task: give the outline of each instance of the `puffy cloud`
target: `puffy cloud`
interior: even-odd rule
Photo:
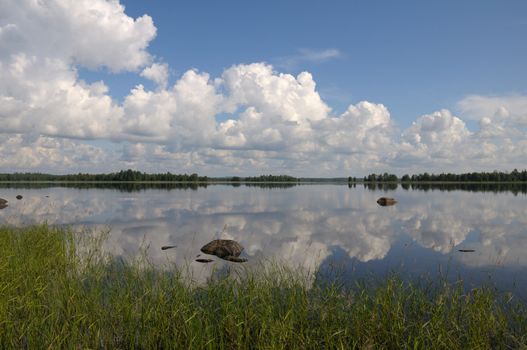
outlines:
[[[207,74],[188,70],[172,89],[150,92],[141,87],[134,89],[125,102],[125,133],[144,141],[160,142],[168,152],[193,152],[204,169],[222,169],[219,165],[223,160],[224,169],[249,174],[257,172],[282,171],[298,174],[326,175],[338,173],[349,174],[350,168],[359,173],[378,170],[385,171],[387,167],[407,172],[437,171],[471,171],[520,167],[525,157],[525,138],[512,137],[511,124],[499,126],[511,136],[494,141],[488,137],[489,123],[498,128],[492,120],[482,118],[479,131],[470,131],[463,120],[445,109],[419,117],[412,125],[400,133],[385,106],[365,101],[352,105],[341,115],[334,116],[318,94],[312,77],[308,72],[295,76],[275,72],[271,66],[265,64],[235,65],[228,69],[218,78],[212,80]],[[216,115],[230,115],[230,119],[216,121]]]
[[[223,73],[221,82],[230,98],[226,101],[227,109],[235,110],[241,106],[252,106],[259,112],[263,113],[271,121],[295,123],[300,124],[307,121],[324,119],[331,110],[321,99],[315,89],[316,85],[310,73],[302,72],[296,77],[289,74],[276,73],[270,65],[259,63],[245,65],[237,65],[228,69]]]
[[[200,146],[238,150],[291,151],[310,151],[318,141],[315,122],[328,118],[330,110],[322,101],[315,89],[315,84],[310,73],[302,73],[295,77],[274,72],[271,66],[263,64],[233,66],[212,82],[207,74],[188,70],[176,83],[172,89],[153,92],[147,91],[141,86],[135,87],[124,102],[125,132],[148,140],[162,142],[180,149]],[[214,116],[222,112],[233,113],[232,119],[217,123]]]
[[[230,149],[255,149],[265,151],[268,157],[273,157],[272,152],[279,152],[279,158],[287,158],[287,154],[298,160],[304,159],[309,162],[317,160],[320,166],[327,161],[334,161],[335,154],[340,155],[339,164],[350,160],[377,163],[388,157],[393,146],[393,135],[395,130],[388,111],[383,105],[370,103],[365,101],[350,106],[346,112],[337,117],[331,116],[331,110],[322,100],[315,89],[316,85],[311,75],[306,72],[299,74],[296,78],[291,75],[275,73],[270,65],[261,64],[235,66],[225,71],[220,81],[226,91],[225,102],[226,110],[242,109],[237,118],[220,123],[218,129],[218,145]],[[298,168],[306,167],[304,163],[299,163]],[[294,166],[294,160],[289,165]]]
[[[447,110],[442,110],[432,114],[422,116],[407,129],[403,133],[401,147],[405,154],[417,158],[448,162],[458,160],[460,148],[467,142],[471,135],[464,122],[460,119],[454,116]]]
[[[123,105],[125,117],[123,121],[123,131],[127,138],[169,144],[176,150],[183,148],[189,149],[210,144],[215,132],[215,118],[222,96],[217,94],[215,86],[210,83],[208,74],[201,74],[191,70],[185,73],[170,90],[161,90],[154,92],[145,90],[142,85],[136,86],[126,98]]]
[[[527,135],[527,96],[522,95],[508,96],[497,96],[491,97],[472,95],[461,100],[458,105],[461,111],[469,118],[479,120],[480,129],[479,136],[483,138],[516,138],[525,139]]]
[[[0,3],[0,102],[0,132],[22,133],[30,131],[45,135],[73,138],[106,138],[117,137],[122,110],[108,94],[108,89],[103,82],[88,84],[77,78],[76,64],[91,68],[106,67],[112,71],[135,70],[152,60],[146,49],[149,42],[154,38],[156,30],[149,15],[135,20],[127,16],[118,1],[91,0],[73,1],[52,1],[8,0]]]
[[[350,105],[342,115],[337,118],[328,118],[319,123],[317,127],[321,132],[320,142],[326,145],[329,150],[337,150],[343,153],[371,153],[388,149],[393,147],[394,127],[387,109],[381,104],[376,104],[365,101],[363,101],[355,105]]]
[[[137,85],[126,98],[123,105],[126,117],[123,121],[123,131],[139,139],[143,138],[150,141],[161,141],[166,138],[169,132],[171,120],[177,109],[175,97],[169,92],[164,90],[157,92],[148,91],[141,85]]]
[[[119,120],[122,114],[121,110],[107,94],[108,89],[103,82],[88,84],[78,80],[76,73],[64,61],[57,59],[31,57],[24,54],[17,54],[12,56],[0,66],[0,100],[5,103],[0,104],[0,132],[8,132],[21,133],[31,131],[39,132],[50,136],[60,136],[76,138],[95,138],[110,137],[119,124]]]
[[[151,18],[145,15],[136,19],[131,18],[124,13],[124,7],[116,0],[59,0],[45,1],[23,0],[5,0],[0,5],[0,57],[6,57],[16,54],[23,53],[30,57],[42,57],[58,59],[92,68],[106,67],[113,71],[135,70],[149,62],[151,58],[146,49],[149,43],[156,36],[156,29]]]
[[[495,169],[504,170],[509,170],[522,167],[522,159],[525,160],[526,151],[524,150],[525,138],[510,136],[519,131],[510,125],[500,125],[484,116],[480,121],[480,130],[470,131],[462,120],[446,109],[419,117],[410,127],[403,131],[402,136],[398,145],[397,153],[390,164],[395,167],[405,168],[405,172],[442,172],[449,171],[453,172],[488,171]],[[489,137],[491,134],[495,135],[502,134],[500,138]]]
[[[140,75],[145,78],[151,80],[157,84],[160,89],[165,89],[168,83],[169,71],[168,65],[166,64],[155,63],[150,66],[145,68]]]
[[[508,96],[499,96],[489,97],[476,95],[472,95],[466,97],[459,102],[458,106],[467,117],[475,119],[487,118],[494,119],[504,119],[511,118],[519,124],[527,125],[527,96],[520,95]]]

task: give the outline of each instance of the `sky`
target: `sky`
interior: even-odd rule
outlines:
[[[372,173],[462,172],[525,169],[527,154],[527,2],[519,0],[501,1],[278,1],[44,0],[0,0],[0,172],[31,171],[54,173],[111,172],[129,168],[149,172],[196,173],[209,176],[279,174],[298,176],[362,176]]]

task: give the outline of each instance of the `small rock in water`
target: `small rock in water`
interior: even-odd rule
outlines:
[[[462,252],[475,252],[475,250],[473,249],[460,249],[457,251]]]
[[[22,195],[18,195],[17,194],[16,199],[20,200],[24,197]]]
[[[396,204],[397,202],[394,198],[382,197],[378,199],[377,202],[380,206],[390,206]]]
[[[170,248],[175,248],[178,246],[174,245],[169,245],[171,246],[162,246],[161,249],[163,250],[172,249]]]
[[[210,259],[199,258],[194,260],[197,262],[204,263],[209,263],[214,261],[211,259]]]

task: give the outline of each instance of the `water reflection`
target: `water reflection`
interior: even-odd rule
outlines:
[[[369,190],[373,190],[392,191],[396,190],[398,188],[398,184],[396,183],[364,183],[363,186]]]
[[[175,190],[196,190],[200,188],[204,189],[211,185],[215,185],[215,183],[198,182],[176,183],[172,182],[162,183],[136,182],[135,183],[117,182],[30,182],[6,182],[0,183],[0,189],[4,188],[17,189],[33,189],[56,188],[92,189],[112,189],[124,192],[132,192],[143,191],[152,189]],[[246,183],[232,182],[220,183],[225,186],[239,187],[244,186],[248,187],[269,188],[289,188],[298,185],[295,183],[264,183],[250,182]]]
[[[301,185],[297,183],[251,183],[237,182],[215,183],[196,182],[182,183],[150,183],[146,182],[128,183],[122,183],[110,182],[106,183],[68,182],[36,182],[28,183],[22,182],[18,183],[14,182],[0,182],[0,188],[27,189],[62,188],[87,189],[112,189],[124,192],[132,192],[143,191],[153,189],[174,190],[189,189],[194,190],[207,188],[208,186],[220,184],[224,186],[241,187],[251,187],[275,189],[282,188],[289,188]],[[503,183],[392,183],[347,183],[349,189],[361,186],[366,189],[374,191],[394,191],[400,188],[407,190],[411,190],[432,191],[436,190],[443,191],[456,191],[460,190],[474,192],[491,192],[495,193],[508,192],[515,194],[527,194],[527,183],[515,182]],[[342,184],[344,183],[326,183],[326,185]]]
[[[491,192],[495,193],[504,192],[510,192],[516,195],[519,194],[527,194],[527,183],[522,183],[518,182],[516,183],[512,182],[510,183],[439,183],[405,183],[401,184],[401,187],[406,190],[410,189],[428,191],[432,190],[449,191],[457,191],[459,190],[475,192]]]
[[[385,271],[400,265],[407,272],[423,273],[437,271],[439,264],[447,265],[466,274],[483,278],[493,270],[500,279],[509,279],[518,285],[527,286],[525,271],[527,264],[527,197],[516,192],[473,192],[456,189],[448,191],[394,188],[373,189],[360,186],[349,188],[345,186],[313,185],[266,189],[249,186],[216,185],[194,191],[174,188],[159,188],[124,191],[120,188],[100,188],[92,189],[59,187],[47,188],[4,188],[0,190],[0,197],[9,200],[9,206],[0,212],[0,224],[18,225],[45,222],[52,224],[112,228],[107,247],[116,256],[133,256],[145,242],[149,245],[148,253],[155,263],[171,262],[188,266],[198,279],[207,277],[211,270],[232,263],[220,261],[204,264],[193,262],[204,244],[214,239],[233,239],[243,245],[250,264],[276,259],[290,265],[312,271],[339,260],[348,270]],[[377,199],[385,194],[396,199],[398,205],[382,207],[377,204]],[[161,246],[176,245],[174,249],[163,251]],[[19,202],[14,199],[18,193],[24,196]],[[475,251],[462,253],[459,249]]]
[[[196,190],[199,188],[205,188],[209,185],[206,183],[141,183],[133,183],[101,182],[97,183],[81,182],[55,182],[51,183],[47,182],[38,182],[26,183],[22,182],[18,183],[10,182],[12,183],[0,183],[0,188],[23,189],[36,189],[59,188],[86,189],[111,189],[126,192],[132,192],[143,191],[152,189],[175,190]]]

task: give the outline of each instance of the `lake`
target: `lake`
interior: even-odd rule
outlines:
[[[434,280],[441,276],[452,280],[463,279],[468,287],[491,283],[500,290],[512,292],[522,298],[527,297],[527,199],[525,187],[460,185],[454,186],[350,186],[339,184],[320,184],[289,186],[250,186],[215,185],[190,187],[170,185],[101,185],[97,187],[88,185],[67,187],[44,185],[35,186],[1,184],[0,197],[8,200],[9,206],[0,211],[0,224],[17,226],[46,222],[53,225],[68,225],[77,229],[111,229],[106,248],[117,257],[134,257],[143,247],[153,263],[162,266],[175,264],[187,266],[195,279],[206,279],[212,272],[236,264],[215,258],[213,263],[203,264],[194,261],[204,244],[215,238],[235,239],[245,247],[243,255],[249,259],[243,266],[269,261],[276,261],[324,277],[337,273],[351,283],[362,278],[371,276],[381,278],[395,271],[404,278]],[[376,201],[383,196],[395,198],[398,202],[392,206],[379,206]],[[177,248],[162,251],[161,246],[174,244]],[[14,197],[19,194],[24,197],[20,201]]]

